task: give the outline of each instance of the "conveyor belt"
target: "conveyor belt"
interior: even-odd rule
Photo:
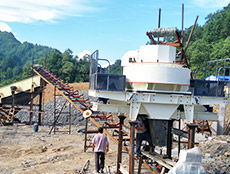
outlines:
[[[83,114],[85,110],[89,109],[90,110],[92,111],[93,114],[90,118],[89,116],[90,121],[95,125],[98,127],[99,127],[103,126],[99,124],[94,118],[105,119],[105,120],[111,116],[112,115],[105,116],[104,114],[97,112],[95,112],[91,110],[92,104],[90,103],[89,99],[84,99],[82,95],[79,95],[79,91],[77,90],[74,91],[72,86],[71,88],[68,83],[65,83],[58,78],[47,70],[43,68],[41,68],[37,70],[35,69],[32,70],[38,75],[45,81],[50,85],[57,89],[56,90],[56,91],[67,100],[76,108]],[[144,166],[150,171],[155,174],[159,173],[150,166],[147,162],[143,161],[142,165]],[[113,136],[106,130],[104,130],[104,133],[116,143],[118,144],[118,140]],[[104,122],[107,126],[113,125],[118,126],[119,124],[117,123],[111,124]],[[129,152],[129,150],[127,147],[123,146],[122,147],[125,151]],[[77,104],[75,103],[79,103],[80,104],[80,108]],[[139,160],[139,158],[135,157],[136,160]]]

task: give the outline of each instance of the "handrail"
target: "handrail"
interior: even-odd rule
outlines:
[[[82,113],[85,112],[80,108],[72,101],[61,91],[55,86],[57,85],[54,85],[50,82],[38,72],[33,68],[31,69],[45,81],[50,85],[54,87],[55,89],[56,87],[56,91],[60,94],[66,99],[74,106]]]

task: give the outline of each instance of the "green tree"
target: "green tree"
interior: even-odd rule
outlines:
[[[76,66],[77,65],[75,80],[77,82],[88,82],[89,80],[89,60],[85,58],[81,59],[77,62]]]

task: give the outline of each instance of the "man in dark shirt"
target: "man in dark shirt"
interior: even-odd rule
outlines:
[[[150,148],[150,152],[152,152],[154,148],[154,145],[152,143],[150,134],[145,125],[144,122],[145,117],[140,115],[138,115],[137,118],[136,133],[137,131],[136,138],[136,153],[139,157],[141,154],[141,145],[143,140],[146,140],[149,144]]]

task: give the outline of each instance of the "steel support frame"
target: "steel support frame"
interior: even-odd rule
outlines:
[[[136,106],[132,104],[131,106],[124,102],[123,104],[105,104],[93,102],[93,110],[97,111],[101,111],[119,113],[126,113],[131,115],[130,112],[131,112],[133,116],[130,116],[131,121],[136,119],[136,114],[134,114],[138,112],[146,115],[145,110],[144,110],[140,107],[139,109],[139,105],[135,105],[138,107],[133,107]],[[213,112],[209,112],[196,110],[196,106],[190,105],[192,107],[189,107],[185,106],[185,112],[182,112],[177,110],[170,118],[173,119],[186,119],[192,123],[194,119],[195,120],[208,120],[213,121],[217,120],[217,113]]]
[[[71,134],[71,103],[67,103],[69,104],[69,111],[67,112],[68,116],[68,121],[69,119],[68,127],[69,125],[68,131],[60,131],[56,131],[56,124],[60,116],[63,112],[62,112],[66,104],[66,102],[69,100],[65,100],[67,101],[63,104],[61,109],[60,112],[57,113],[57,98],[55,97],[59,96],[61,96],[57,94],[57,90],[58,90],[56,86],[54,84],[54,113],[53,111],[54,119],[53,126],[51,129],[49,135],[52,132],[52,128],[54,133],[55,135],[56,133],[57,132],[61,132],[66,133],[66,132],[70,134]]]
[[[89,90],[89,95],[96,97],[105,98],[109,98],[111,102],[112,100],[117,101],[129,103],[133,102],[142,103],[169,104],[190,105],[204,105],[223,104],[227,104],[228,102],[227,98],[217,97],[197,96],[193,96],[189,93],[184,92],[180,93],[170,94],[169,91],[165,92],[155,92],[147,93],[141,92],[143,93],[123,92],[105,91],[101,91]]]
[[[130,120],[135,120],[138,112],[139,114],[141,110],[143,110],[141,106],[145,107],[150,104],[155,105],[165,105],[172,106],[177,107],[175,106],[183,105],[185,110],[184,115],[185,113],[185,118],[188,122],[192,123],[194,119],[205,120],[216,120],[217,116],[216,113],[196,111],[196,107],[199,107],[203,105],[222,104],[228,102],[226,98],[208,97],[202,97],[194,96],[187,94],[170,94],[164,93],[166,94],[158,93],[138,93],[122,92],[94,91],[90,90],[88,94],[96,97],[109,98],[110,104],[93,103],[93,110],[98,111],[102,110],[104,111],[113,112],[130,113]],[[163,118],[165,119],[178,119],[182,117],[178,114],[170,113],[173,115],[169,115],[168,118]],[[152,118],[155,119],[162,119],[162,118]]]

